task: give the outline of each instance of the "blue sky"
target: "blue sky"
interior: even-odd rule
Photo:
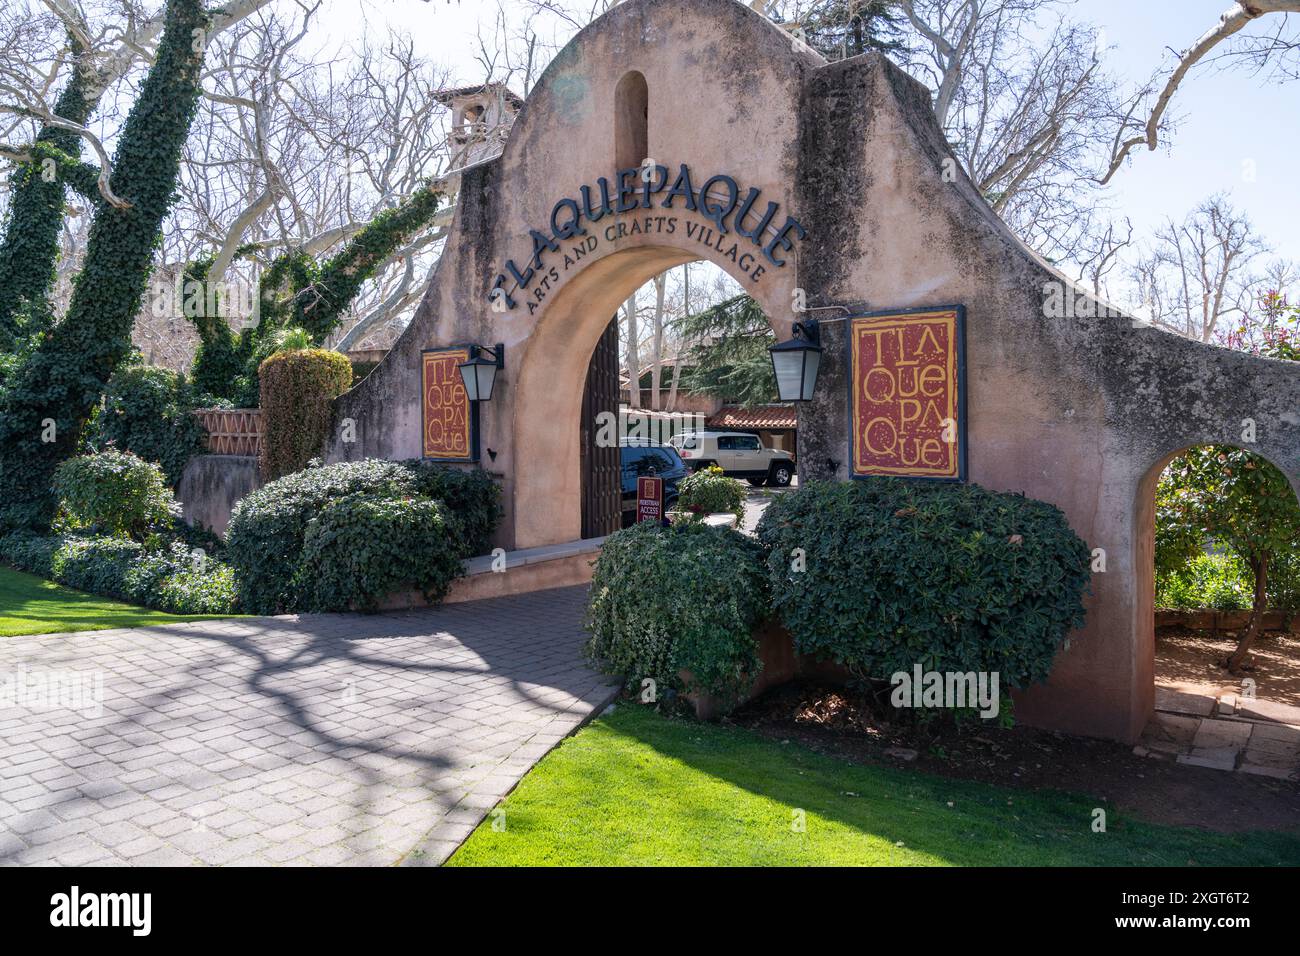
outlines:
[[[1136,152],[1128,168],[1118,173],[1107,193],[1121,211],[1131,216],[1140,234],[1148,232],[1168,216],[1179,219],[1197,202],[1217,192],[1227,192],[1235,205],[1244,210],[1278,255],[1300,262],[1300,191],[1295,180],[1300,167],[1300,82],[1277,84],[1243,70],[1219,70],[1213,67],[1193,73],[1174,102],[1174,114],[1182,118],[1166,149]],[[1080,18],[1090,19],[1106,31],[1116,69],[1139,81],[1167,55],[1166,47],[1184,48],[1215,23],[1229,0],[1084,0],[1075,7]],[[1255,180],[1251,183],[1243,175],[1245,161],[1254,160]]]
[[[1233,203],[1248,214],[1260,234],[1273,246],[1276,254],[1300,262],[1300,206],[1295,179],[1300,153],[1300,83],[1276,84],[1241,69],[1226,71],[1212,67],[1198,70],[1185,82],[1172,108],[1181,123],[1165,145],[1155,153],[1141,149],[1100,195],[1113,204],[1118,213],[1132,217],[1138,237],[1147,235],[1167,217],[1179,220],[1201,200],[1219,192],[1229,193]],[[477,81],[483,72],[474,61],[476,24],[481,20],[489,24],[497,6],[494,0],[327,0],[320,25],[329,32],[331,44],[358,38],[367,22],[380,29],[386,22],[401,25],[419,39],[430,58],[451,68],[459,80]],[[1146,78],[1155,66],[1173,61],[1169,48],[1183,49],[1213,25],[1230,0],[1081,0],[1072,7],[1073,18],[1091,21],[1104,29],[1114,69],[1136,83]],[[1246,161],[1253,161],[1254,181],[1244,175]]]

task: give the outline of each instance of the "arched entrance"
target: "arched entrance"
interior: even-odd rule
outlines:
[[[1295,568],[1290,565],[1297,541],[1296,507],[1300,502],[1275,464],[1243,443],[1189,446],[1163,456],[1145,475],[1139,493],[1139,519],[1143,558],[1136,569],[1148,627],[1141,636],[1140,650],[1153,671],[1157,716],[1142,739],[1155,752],[1187,753],[1191,743],[1186,738],[1202,720],[1228,716],[1244,720],[1300,720],[1300,639],[1281,630],[1292,618],[1273,597],[1294,589]],[[1259,585],[1270,600],[1257,620],[1251,620]],[[1235,727],[1245,741],[1250,728]]]
[[[505,347],[497,392],[478,407],[478,463],[500,481],[506,512],[497,543],[507,550],[565,544],[581,536],[579,418],[589,357],[623,296],[661,270],[701,257],[725,269],[763,307],[779,339],[789,339],[793,320],[963,306],[966,479],[995,490],[1018,492],[1058,505],[1081,538],[1108,555],[1105,573],[1095,573],[1087,623],[1071,640],[1048,681],[1017,697],[1017,718],[1039,725],[1133,741],[1152,713],[1150,541],[1144,507],[1151,465],[1179,446],[1230,441],[1247,417],[1258,425],[1259,447],[1300,488],[1300,368],[1182,340],[1110,311],[1020,245],[966,177],[933,116],[930,92],[875,53],[831,64],[736,0],[625,0],[579,34],[554,60],[528,97],[501,156],[463,171],[457,211],[435,275],[414,320],[378,369],[338,402],[329,459],[420,457],[422,450],[421,351],[467,344]],[[854,470],[847,327],[825,321],[816,389],[799,411],[799,479],[848,480]]]
[[[611,317],[633,291],[663,271],[700,258],[688,247],[667,244],[632,248],[612,254],[573,276],[548,306],[533,332],[522,360],[514,387],[526,400],[519,402],[514,419],[514,446],[536,472],[536,479],[517,483],[514,494],[516,543],[522,548],[557,540],[574,540],[581,536],[581,454],[578,431],[572,425],[581,419],[583,387],[591,356]],[[729,262],[709,259],[740,281]],[[772,306],[758,297],[767,315],[773,315]]]

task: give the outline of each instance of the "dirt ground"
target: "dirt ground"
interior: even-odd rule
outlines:
[[[1122,811],[1152,822],[1222,831],[1300,828],[1300,787],[1292,782],[1171,763],[1136,756],[1128,746],[1114,742],[1069,736],[1019,725],[1006,729],[984,723],[959,732],[947,721],[935,721],[925,729],[910,722],[891,721],[887,699],[881,705],[864,693],[818,685],[797,683],[778,687],[735,712],[729,720],[778,740],[792,740],[829,755],[858,762],[907,766],[940,775],[1033,790],[1052,789],[1083,793],[1110,801]]]
[[[1173,690],[1215,697],[1224,692],[1241,692],[1241,677],[1234,677],[1216,664],[1235,650],[1238,635],[1234,632],[1195,631],[1184,627],[1169,627],[1156,630],[1156,684]],[[1253,668],[1242,675],[1255,681],[1255,697],[1300,707],[1300,634],[1266,631],[1254,644],[1249,665]]]

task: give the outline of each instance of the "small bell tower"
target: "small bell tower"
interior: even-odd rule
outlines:
[[[438,101],[449,107],[453,113],[449,139],[449,145],[455,166],[470,165],[500,153],[516,116],[523,105],[523,100],[504,84],[495,83],[445,90],[435,95]]]

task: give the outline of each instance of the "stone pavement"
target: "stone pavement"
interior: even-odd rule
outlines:
[[[1226,771],[1235,771],[1300,782],[1300,709],[1261,701],[1243,701],[1234,695],[1230,700],[1180,692],[1157,686],[1155,713],[1134,750],[1136,754]]]
[[[380,616],[325,615],[202,622],[159,627],[0,639],[0,862],[7,864],[221,864],[439,864],[539,758],[614,697],[613,685],[583,665],[581,618],[586,589],[578,587]]]

